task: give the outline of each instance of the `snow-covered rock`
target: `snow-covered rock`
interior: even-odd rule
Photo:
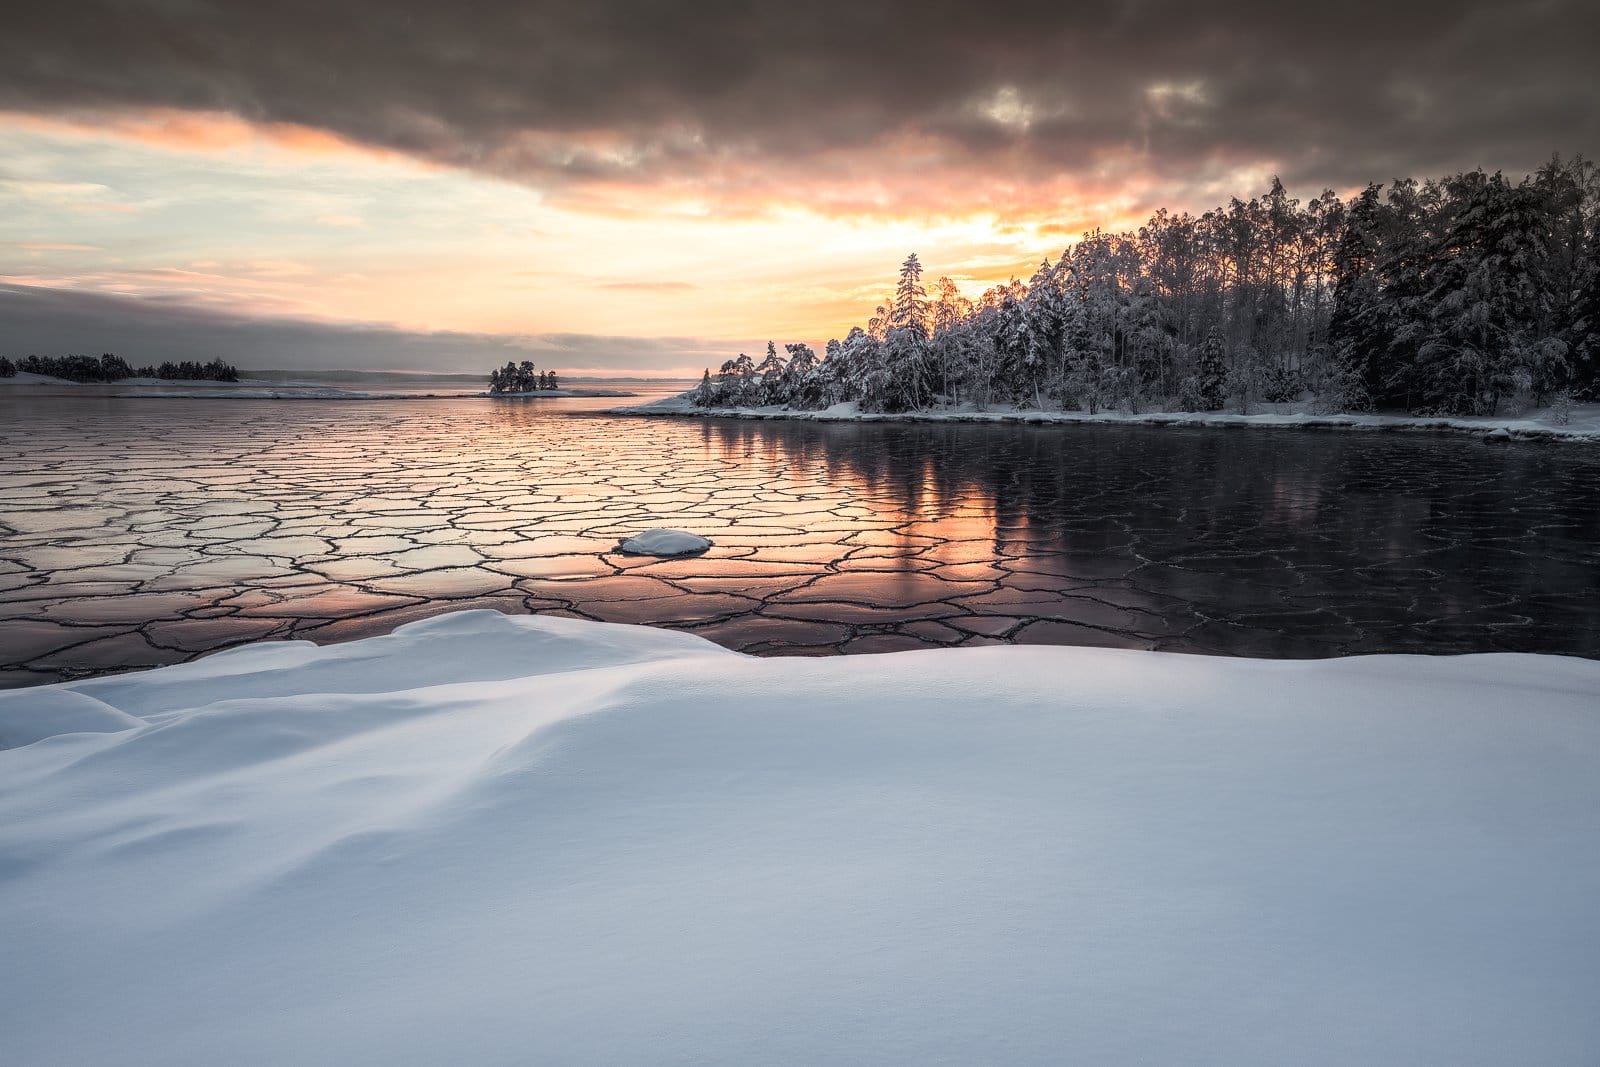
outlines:
[[[704,537],[686,531],[663,528],[653,528],[621,541],[618,546],[619,551],[630,554],[669,557],[692,555],[704,552],[712,546],[712,542]]]
[[[333,646],[270,642],[159,670],[0,694],[0,735],[35,741],[0,752],[0,1019],[6,1064],[599,1063],[1594,1064],[1600,1044],[1600,661],[1521,655],[1262,661],[1092,649],[1003,647],[819,659],[743,657],[685,633],[474,611],[412,624],[386,637]]]

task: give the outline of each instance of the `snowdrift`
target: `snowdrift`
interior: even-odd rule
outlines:
[[[1600,662],[1521,655],[1271,662],[1088,649],[1004,647],[811,660],[746,658],[684,633],[479,612],[448,615],[349,645],[262,644],[155,671],[0,695],[0,1022],[7,1064],[496,1063],[1587,1063],[1600,1055]]]

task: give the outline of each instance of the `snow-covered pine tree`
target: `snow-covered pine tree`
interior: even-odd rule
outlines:
[[[1220,328],[1213,325],[1198,350],[1196,371],[1197,391],[1202,410],[1213,411],[1221,409],[1226,394],[1227,376],[1226,350]]]
[[[817,359],[813,349],[802,343],[789,343],[784,345],[789,357],[782,373],[781,382],[782,402],[799,409],[813,409],[821,406],[822,391],[817,369]]]
[[[786,403],[786,399],[782,394],[782,381],[785,365],[782,359],[777,355],[775,342],[768,340],[765,358],[754,370],[758,380],[757,403],[769,405]]]
[[[1023,304],[1025,333],[1020,369],[1026,374],[1035,410],[1044,409],[1041,383],[1054,375],[1059,377],[1058,365],[1061,359],[1067,315],[1065,295],[1059,282],[1057,268],[1046,258],[1029,281],[1027,297]]]
[[[928,339],[928,310],[927,293],[921,282],[923,270],[916,252],[911,252],[902,265],[888,319],[888,328],[910,331],[912,338],[920,344]]]
[[[1537,190],[1528,183],[1513,187],[1499,172],[1488,178],[1477,172],[1456,179],[1462,188],[1451,191],[1465,200],[1445,235],[1429,274],[1430,331],[1406,377],[1417,408],[1453,413],[1494,414],[1504,399],[1550,377],[1553,367],[1565,368],[1565,346],[1559,339],[1541,335],[1547,292],[1540,278],[1546,262],[1547,245]]]
[[[930,355],[939,390],[949,403],[959,403],[956,369],[958,365],[960,345],[959,328],[973,315],[972,303],[961,295],[955,283],[949,277],[941,276],[935,286],[935,296],[930,308],[932,327],[930,339]]]

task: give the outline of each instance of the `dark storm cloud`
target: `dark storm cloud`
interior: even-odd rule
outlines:
[[[1591,153],[1600,139],[1593,66],[1597,39],[1593,0],[1336,4],[1139,2],[879,3],[608,2],[585,0],[449,3],[427,0],[208,3],[203,0],[77,0],[35,7],[0,33],[0,107],[55,114],[144,106],[224,110],[253,119],[303,124],[439,162],[553,186],[605,179],[644,183],[746,169],[805,168],[825,153],[859,151],[843,168],[869,167],[875,145],[915,139],[940,167],[1004,168],[1019,181],[1088,169],[1107,158],[1136,158],[1151,176],[1176,180],[1203,167],[1269,162],[1300,182],[1343,184],[1473,165],[1527,169],[1554,151]]]
[[[565,333],[513,336],[460,332],[414,332],[376,326],[329,324],[260,316],[234,315],[195,306],[175,298],[135,298],[86,291],[0,283],[0,355],[17,360],[31,354],[50,356],[114,352],[136,365],[165,361],[225,359],[246,370],[337,368],[482,372],[505,361],[530,359],[544,367],[560,370],[603,369],[649,373],[721,362],[731,350],[730,343],[692,338],[635,338]]]

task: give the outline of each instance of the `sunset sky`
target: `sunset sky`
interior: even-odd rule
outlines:
[[[1430,176],[1476,166],[1522,175],[1555,152],[1592,154],[1600,140],[1594,63],[1600,47],[1590,2],[1304,4],[1056,3],[443,3],[427,0],[220,3],[201,0],[75,0],[11,17],[0,39],[0,355],[115,351],[135,360],[221,356],[246,368],[376,367],[476,371],[509,357],[577,373],[692,373],[771,339],[819,344],[869,316],[908,250],[971,293],[1032,268],[1088,228],[1134,226],[1156,207],[1196,211],[1260,191],[1275,173],[1301,198],[1403,175]]]

